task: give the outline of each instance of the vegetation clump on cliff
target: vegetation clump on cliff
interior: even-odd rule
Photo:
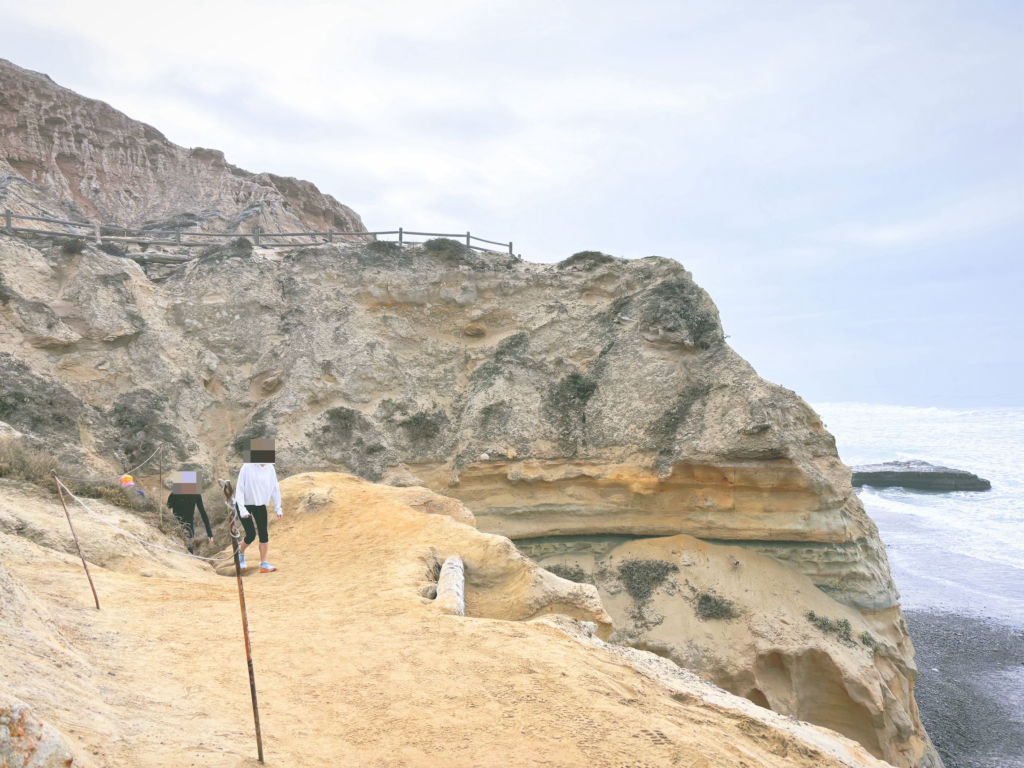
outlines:
[[[572,268],[579,269],[586,271],[591,271],[599,266],[616,262],[615,258],[611,256],[598,251],[581,251],[560,262],[556,265],[558,270],[563,270]]]
[[[693,599],[696,615],[703,621],[714,620],[728,620],[740,617],[734,602],[717,594],[712,590],[698,590]]]
[[[643,298],[641,321],[641,328],[656,329],[667,338],[705,351],[714,344],[723,340],[720,324],[703,291],[690,280],[678,278],[664,280],[649,291]]]
[[[58,435],[67,436],[72,443],[79,436],[76,423],[87,418],[89,414],[83,403],[59,383],[36,375],[23,363],[7,353],[0,353],[0,420],[18,429],[32,432],[45,436]]]
[[[586,421],[586,406],[599,387],[597,382],[581,373],[574,371],[557,382],[549,394],[546,410],[553,424],[557,427],[559,440],[564,444],[577,444],[583,440]]]
[[[627,593],[638,603],[643,603],[650,599],[655,591],[667,580],[670,574],[679,572],[678,566],[663,560],[645,559],[630,559],[623,562],[618,568],[618,575]]]
[[[659,469],[664,469],[670,466],[675,452],[675,443],[679,430],[689,422],[694,406],[706,399],[711,389],[707,383],[697,382],[687,385],[678,393],[672,405],[652,426],[650,433],[650,445],[657,451]]]
[[[360,266],[369,267],[398,268],[412,266],[412,256],[410,250],[401,248],[396,242],[388,241],[372,241],[356,252],[356,260]]]
[[[80,254],[84,252],[86,248],[85,240],[80,238],[77,238],[66,241],[61,247],[61,252],[67,256],[72,256]]]
[[[592,583],[592,579],[588,575],[579,565],[572,565],[555,563],[553,564],[545,564],[544,568],[550,572],[562,578],[578,583]]]
[[[472,380],[479,383],[484,388],[491,386],[499,376],[515,367],[522,367],[526,365],[527,361],[525,354],[529,344],[527,333],[520,331],[502,340],[497,346],[493,358],[475,369],[471,375]]]
[[[111,411],[111,421],[119,433],[109,442],[114,452],[123,454],[131,466],[146,459],[163,443],[175,447],[182,456],[188,455],[170,419],[162,419],[163,413],[168,404],[168,398],[147,390],[142,389],[126,393],[117,399]]]
[[[359,411],[339,405],[324,412],[322,425],[309,434],[328,459],[342,464],[352,472],[371,481],[377,481],[383,476],[388,460],[387,450],[373,423]]]
[[[852,631],[852,626],[848,619],[840,619],[835,621],[826,616],[819,616],[813,610],[806,613],[806,618],[820,630],[826,634],[836,634],[839,639],[844,642],[849,644],[853,644]]]
[[[438,418],[430,413],[424,412],[415,412],[406,418],[398,422],[398,426],[403,428],[410,439],[424,441],[433,439],[440,433],[441,429]]]

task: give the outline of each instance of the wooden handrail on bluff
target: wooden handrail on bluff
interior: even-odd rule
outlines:
[[[53,218],[18,215],[7,209],[4,214],[4,231],[10,235],[17,233],[33,233],[53,236],[79,238],[93,237],[98,245],[104,242],[147,245],[163,245],[186,248],[203,247],[208,246],[218,238],[252,237],[256,246],[263,247],[272,245],[275,238],[296,237],[310,237],[315,241],[333,243],[335,237],[360,237],[397,236],[397,245],[415,244],[406,240],[406,236],[423,237],[437,237],[465,239],[465,245],[474,250],[493,253],[504,252],[475,245],[472,241],[505,247],[505,243],[472,236],[470,232],[463,233],[439,233],[407,231],[402,228],[396,230],[372,232],[351,232],[330,230],[326,232],[266,232],[257,227],[247,233],[210,233],[185,231],[180,227],[170,230],[150,230],[109,225],[101,225],[96,222],[75,222]],[[36,221],[84,229],[87,233],[60,232],[44,229],[14,226],[14,220]],[[162,254],[158,260],[187,261],[192,257],[170,257]],[[507,245],[509,255],[515,256],[511,240]],[[141,256],[135,260],[147,261],[156,259],[148,259]],[[194,238],[209,238],[205,242]],[[183,234],[193,240],[183,239]]]

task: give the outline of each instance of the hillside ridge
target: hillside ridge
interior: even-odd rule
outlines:
[[[0,58],[0,210],[9,209],[18,214],[69,218],[130,227],[180,227],[209,232],[249,232],[255,225],[270,231],[366,231],[357,213],[307,181],[265,173],[251,173],[228,163],[222,151],[198,147],[189,149],[170,142],[158,129],[130,118],[102,101],[86,98],[58,85],[46,75],[26,70]]]

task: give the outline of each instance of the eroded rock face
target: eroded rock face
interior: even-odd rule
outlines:
[[[524,546],[544,567],[564,577],[596,585],[617,629],[610,641],[654,652],[767,709],[832,729],[864,745],[874,755],[896,766],[940,765],[932,744],[921,730],[913,690],[917,675],[910,645],[898,609],[863,613],[829,598],[808,579],[770,557],[735,546],[718,546],[683,535],[650,539],[599,538],[571,553],[542,555],[543,543]]]
[[[63,218],[74,217],[109,225],[171,227],[221,232],[250,232],[255,225],[269,231],[366,231],[356,213],[306,181],[264,173],[254,174],[229,164],[220,150],[178,147],[152,127],[127,117],[103,102],[88,99],[57,85],[48,77],[0,60],[0,209],[9,208],[19,214]]]

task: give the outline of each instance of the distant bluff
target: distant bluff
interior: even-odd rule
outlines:
[[[180,226],[215,232],[249,232],[255,225],[270,231],[366,231],[357,213],[307,181],[265,173],[251,173],[228,163],[222,152],[214,149],[184,148],[170,142],[159,130],[130,118],[101,101],[85,98],[53,82],[48,76],[26,70],[0,58],[0,210],[7,207],[20,214],[80,219],[130,227]]]

